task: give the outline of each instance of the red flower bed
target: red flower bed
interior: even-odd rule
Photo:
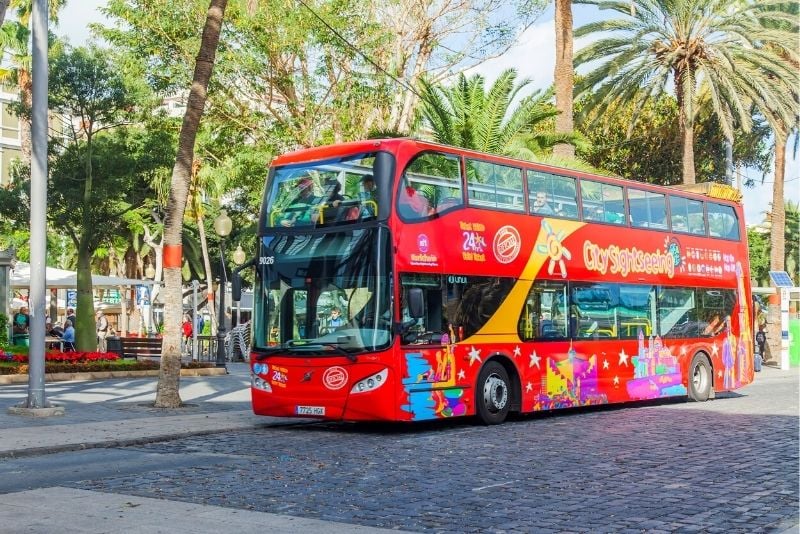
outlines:
[[[45,361],[50,362],[64,362],[73,363],[99,361],[111,361],[120,359],[120,355],[110,352],[103,353],[97,352],[71,352],[47,351],[45,354]],[[28,363],[28,354],[13,354],[9,360],[20,363]]]

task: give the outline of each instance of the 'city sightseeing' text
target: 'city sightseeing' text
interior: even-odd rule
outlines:
[[[665,274],[670,278],[674,277],[675,263],[672,255],[657,250],[653,252],[646,252],[635,247],[631,248],[621,248],[615,245],[604,248],[588,240],[584,242],[583,251],[584,261],[587,269],[604,274],[608,272],[626,277],[631,273]]]

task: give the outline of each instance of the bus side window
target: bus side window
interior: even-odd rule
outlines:
[[[521,339],[526,340],[567,340],[567,304],[566,283],[562,282],[538,281],[533,284],[530,290],[518,322],[518,332]]]

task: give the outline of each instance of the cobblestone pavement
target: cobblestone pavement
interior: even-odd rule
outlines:
[[[418,425],[359,425],[311,423],[240,431],[223,435],[194,437],[137,447],[144,451],[183,455],[205,454],[207,463],[74,483],[72,487],[254,510],[368,526],[439,532],[796,532],[798,521],[798,383],[796,375],[779,380],[765,380],[707,403],[668,403],[590,410],[520,418],[498,427],[474,426],[471,421]],[[208,454],[217,450],[219,462]]]

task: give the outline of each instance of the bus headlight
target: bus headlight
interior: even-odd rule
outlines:
[[[361,380],[354,385],[351,390],[351,393],[363,393],[376,390],[386,382],[388,375],[388,369],[385,369],[379,372]]]
[[[266,392],[273,392],[270,384],[259,376],[251,372],[251,386],[254,388],[259,389]]]

